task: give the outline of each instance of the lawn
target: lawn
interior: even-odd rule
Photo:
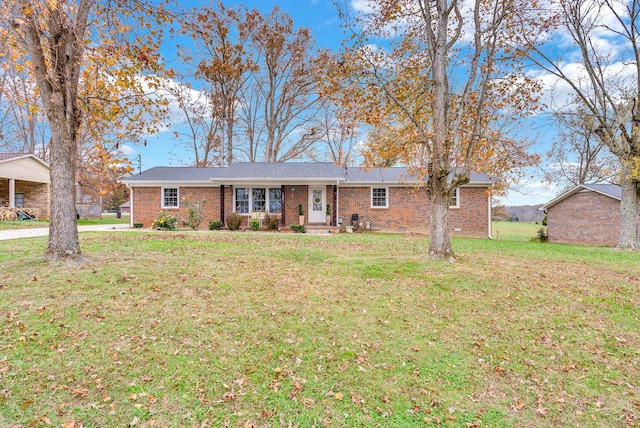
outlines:
[[[455,264],[424,259],[429,240],[419,235],[363,234],[316,236],[268,233],[190,232],[132,232],[81,233],[82,249],[91,262],[80,268],[45,264],[42,255],[47,238],[0,242],[0,426],[247,426],[251,427],[312,426],[414,427],[435,426],[621,426],[637,424],[640,417],[640,292],[640,254],[601,248],[478,239],[456,239],[452,242],[459,259]]]
[[[493,238],[499,240],[528,241],[532,238],[536,237],[537,233],[540,228],[547,228],[539,223],[513,222],[501,222],[493,221],[492,226]]]

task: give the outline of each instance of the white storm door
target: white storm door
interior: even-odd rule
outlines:
[[[326,203],[326,187],[309,187],[309,199],[308,210],[309,216],[308,223],[325,223]]]

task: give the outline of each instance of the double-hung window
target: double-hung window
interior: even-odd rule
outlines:
[[[179,196],[178,187],[166,187],[162,189],[162,208],[179,208],[179,202],[178,204],[179,199],[178,194]]]
[[[281,193],[281,188],[269,188],[269,213],[281,213],[282,202]]]
[[[245,188],[235,188],[235,200],[236,212],[244,214],[249,214],[249,189]]]
[[[449,207],[452,208],[459,208],[459,187],[457,187],[451,194],[449,203]]]
[[[264,188],[253,188],[252,191],[252,211],[266,211],[266,192]]]
[[[371,188],[371,208],[388,208],[388,188],[384,187],[380,188]]]

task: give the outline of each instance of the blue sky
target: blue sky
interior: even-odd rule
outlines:
[[[319,47],[338,50],[344,36],[340,20],[332,0],[247,0],[242,2],[236,1],[224,1],[225,5],[242,4],[248,8],[256,8],[264,14],[269,13],[275,5],[291,16],[296,27],[304,26],[310,28]],[[147,145],[125,145],[125,151],[128,157],[132,160],[137,171],[137,155],[141,156],[143,170],[156,166],[175,166],[182,165],[181,158],[182,151],[179,146],[175,144],[172,131],[168,131],[146,137]],[[501,202],[508,205],[535,204],[545,203],[555,196],[556,189],[546,187],[535,175],[535,170],[525,176],[518,189],[510,191],[507,198],[501,198]],[[539,117],[535,124],[532,124],[532,131],[543,144],[539,145],[537,151],[543,152],[553,135],[544,119]],[[174,48],[177,41],[168,41],[164,54],[169,60],[175,56]],[[349,5],[360,8],[362,0],[350,0]]]

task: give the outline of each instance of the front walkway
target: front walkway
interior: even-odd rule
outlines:
[[[49,228],[32,228],[8,230],[4,230],[0,231],[0,240],[6,240],[26,238],[48,236]],[[130,229],[128,224],[109,224],[105,225],[96,225],[78,226],[78,232],[93,231],[124,230]]]

